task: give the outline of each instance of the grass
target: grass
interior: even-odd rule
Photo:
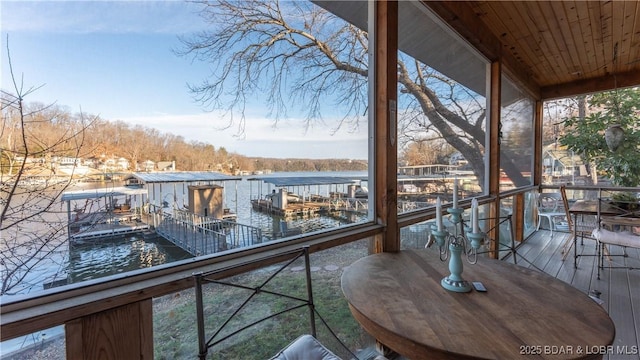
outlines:
[[[351,358],[351,353],[371,345],[373,341],[353,318],[340,288],[341,270],[326,270],[322,265],[329,264],[343,268],[366,254],[366,247],[356,243],[328,250],[312,255],[311,265],[315,267],[312,276],[313,297],[316,310],[338,337],[350,350],[344,349],[316,314],[317,338],[340,357]],[[308,307],[303,307],[260,323],[210,348],[208,354],[210,359],[268,359],[299,336],[310,332]],[[156,359],[197,359],[198,346],[194,289],[181,292],[156,299],[154,305],[154,346]],[[208,340],[219,327],[253,292],[247,290],[218,284],[207,284],[203,289],[205,324],[205,336]],[[274,296],[266,292],[260,292],[252,298],[245,308],[238,313],[219,334],[223,336],[256,320],[301,303],[290,299]],[[304,262],[298,261],[274,277],[263,289],[306,299],[306,280],[304,271],[292,271],[292,267],[302,266]],[[234,283],[252,287],[262,284],[277,268],[270,267],[224,280]]]

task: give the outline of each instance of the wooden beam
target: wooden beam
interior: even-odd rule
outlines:
[[[541,98],[545,100],[549,100],[605,91],[613,90],[617,88],[623,88],[640,85],[640,71],[630,71],[632,72],[621,73],[614,75],[609,75],[601,77],[577,80],[572,82],[556,85],[542,87],[540,91]]]
[[[512,240],[516,241],[521,242],[524,240],[524,212],[525,207],[524,194],[520,193],[513,196],[513,201],[512,222],[511,226],[514,226],[514,231],[513,231],[515,238]]]
[[[539,186],[542,184],[543,166],[542,162],[543,134],[543,109],[544,103],[540,100],[535,101],[534,118],[534,148],[533,171],[533,186]],[[523,241],[524,237],[524,224],[526,220],[524,217],[524,210],[525,206],[523,194],[518,194],[515,199],[516,203],[514,205],[514,222],[516,225],[516,241]],[[516,209],[522,213],[515,214]]]
[[[490,230],[487,236],[491,239],[495,239],[490,245],[490,256],[493,258],[498,258],[499,242],[499,229],[497,225],[499,221],[500,213],[500,176],[501,172],[500,159],[500,137],[501,115],[501,88],[502,70],[500,61],[496,61],[491,64],[490,80],[489,109],[489,122],[488,126],[489,132],[489,144],[486,144],[486,148],[489,149],[489,176],[488,186],[489,194],[494,196],[495,200],[491,207],[489,225]]]
[[[543,101],[538,100],[535,104],[534,123],[534,145],[533,184],[537,186],[542,185],[542,159],[543,125]]]
[[[153,359],[153,336],[152,303],[151,299],[146,299],[70,321],[66,325],[66,345],[67,359],[83,359],[126,360]]]
[[[383,234],[375,238],[373,246],[373,252],[397,252],[400,248],[400,243],[397,210],[397,66],[398,32],[398,3],[394,1],[375,1],[375,33],[374,37],[375,55],[374,63],[375,89],[375,151],[374,163],[375,169],[375,203],[377,220],[386,227]]]
[[[530,94],[535,98],[539,98],[540,94],[540,85],[533,81],[534,75],[507,51],[503,51],[503,44],[491,31],[486,25],[478,16],[468,2],[464,1],[422,1],[429,8],[454,30],[490,61],[500,61],[503,65],[503,71],[509,75],[512,80],[522,87],[522,89]]]

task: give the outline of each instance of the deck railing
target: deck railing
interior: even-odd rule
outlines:
[[[197,256],[216,253],[228,250],[256,245],[263,242],[262,230],[257,227],[241,224],[231,221],[192,214],[185,211],[174,210],[173,213],[153,213],[155,229],[158,234],[193,255]]]
[[[239,248],[220,254],[211,254],[98,279],[63,286],[25,295],[5,297],[1,298],[0,319],[2,330],[0,334],[0,341],[4,341],[61,325],[66,325],[67,341],[67,349],[78,346],[81,350],[83,339],[74,337],[91,332],[88,328],[79,332],[74,326],[102,326],[104,322],[111,323],[114,329],[123,330],[114,336],[112,344],[117,345],[121,340],[125,344],[129,343],[132,336],[143,340],[144,344],[152,343],[150,326],[152,322],[141,324],[148,316],[152,320],[151,299],[193,287],[192,275],[194,272],[220,270],[217,274],[221,278],[272,265],[269,261],[256,262],[246,265],[252,260],[289,251],[308,245],[312,253],[358,240],[372,237],[381,233],[384,229],[381,225],[370,223],[348,226],[334,231],[281,241],[273,241],[258,247]],[[76,358],[93,358],[86,353]]]
[[[119,330],[107,335],[111,338],[103,346],[124,347],[130,353],[135,352],[149,358],[153,356],[152,326],[153,322],[152,299],[193,287],[192,273],[200,271],[221,270],[216,274],[221,278],[272,265],[269,261],[250,262],[268,255],[275,255],[308,245],[312,253],[366,238],[372,238],[384,232],[384,227],[376,222],[347,226],[331,231],[279,241],[270,242],[258,247],[237,248],[221,254],[211,254],[172,263],[51,289],[22,296],[3,297],[0,312],[1,331],[0,340],[4,341],[60,325],[65,325],[67,354],[75,358],[92,358],[94,354],[87,351],[100,351],[99,346],[91,343],[92,336],[104,336],[105,327]],[[426,221],[434,217],[434,211],[431,207],[424,212],[400,214],[398,224],[402,227]],[[597,191],[603,187],[578,187],[568,186],[569,190]],[[508,196],[520,196],[535,189],[527,188],[517,192],[510,192]],[[513,220],[523,222],[522,216],[515,214]],[[461,201],[461,206],[468,206],[467,201]]]

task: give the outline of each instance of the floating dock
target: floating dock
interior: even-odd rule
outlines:
[[[150,230],[150,225],[140,222],[124,222],[126,223],[114,224],[97,224],[91,225],[85,228],[80,228],[78,232],[70,235],[70,239],[75,243],[81,243],[100,238],[124,236],[132,234],[141,233]]]
[[[274,206],[272,201],[268,199],[257,199],[251,201],[253,209],[259,211],[283,217],[304,216],[311,216],[330,211],[331,207],[328,203],[307,202],[303,203],[289,203],[283,208],[278,206]]]
[[[153,214],[156,233],[194,256],[205,255],[257,244],[264,241],[261,230],[256,227],[241,224],[231,221],[198,215],[185,211],[176,210],[171,214],[163,213]]]
[[[366,212],[368,209],[367,190],[359,185],[360,180],[341,177],[313,176],[306,177],[257,177],[248,180],[260,180],[269,185],[271,192],[266,195],[262,195],[257,199],[251,199],[252,209],[282,217],[304,217],[340,211],[354,212]],[[314,194],[310,194],[310,187],[323,185],[327,193],[323,195],[318,191]],[[295,190],[302,191],[303,195],[296,194]]]
[[[70,191],[63,193],[61,200],[67,203],[68,235],[71,243],[81,243],[107,237],[121,236],[148,231],[150,226],[142,221],[142,208],[146,195],[146,190],[138,187],[113,187],[75,191]]]

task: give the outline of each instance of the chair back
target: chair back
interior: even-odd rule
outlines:
[[[573,229],[573,221],[570,213],[569,212],[569,208],[568,199],[566,193],[566,185],[561,185],[560,188],[560,192],[563,205],[567,222],[568,225],[570,230]]]
[[[639,213],[637,200],[632,197],[628,197],[622,200],[611,197],[606,197],[600,196],[598,200],[598,226],[599,228],[603,226],[610,229],[615,228],[622,228],[627,229],[636,227],[640,225]]]
[[[538,211],[542,213],[559,212],[563,211],[562,209],[564,205],[563,204],[562,195],[559,193],[538,193]]]
[[[565,212],[567,220],[567,224],[574,235],[578,234],[582,236],[590,237],[592,231],[597,228],[597,220],[598,216],[597,214],[591,215],[585,215],[577,217],[572,217],[569,211],[569,207],[568,198],[566,194],[566,185],[560,185],[560,192],[562,196],[562,200],[565,208]]]

